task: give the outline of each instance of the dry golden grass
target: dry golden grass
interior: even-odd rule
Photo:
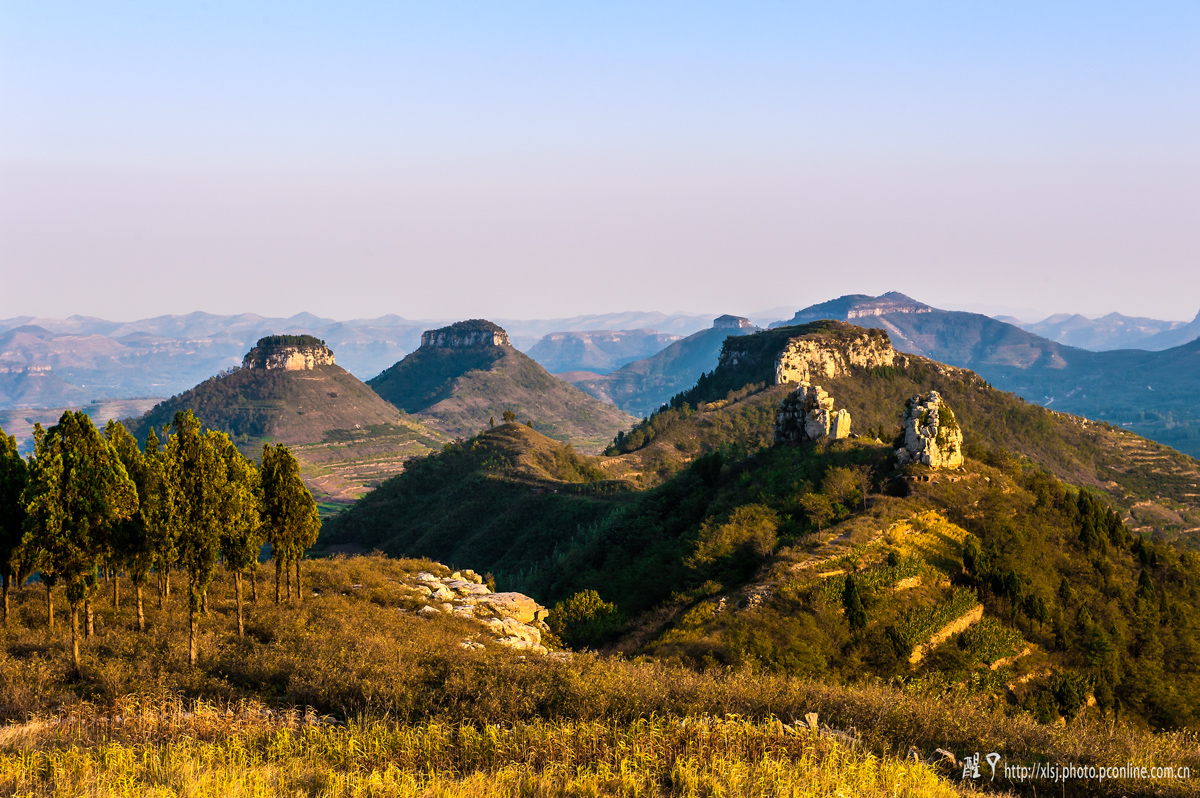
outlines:
[[[507,726],[427,722],[413,725],[358,721],[345,726],[327,724],[313,714],[276,713],[250,702],[227,706],[167,700],[120,701],[110,716],[82,713],[10,727],[0,750],[0,792],[16,796],[261,796],[272,795],[343,796],[429,795],[448,796],[565,796],[569,795],[674,796],[954,796],[962,794],[924,764],[873,755],[775,720],[755,722],[739,718],[649,719],[626,724],[536,721]]]
[[[653,784],[661,794],[690,794],[669,785],[697,783],[694,794],[820,794],[819,766],[862,773],[858,788],[869,794],[868,780],[908,779],[898,761],[915,745],[926,758],[939,746],[959,754],[998,751],[1008,760],[1185,766],[1200,775],[1200,741],[1192,734],[1157,734],[1084,716],[1066,726],[1046,726],[961,692],[865,683],[847,687],[744,670],[699,672],[659,662],[577,654],[561,659],[523,655],[487,642],[484,649],[464,650],[463,639],[487,640],[480,627],[463,619],[417,617],[400,577],[433,564],[372,557],[343,557],[309,563],[304,603],[275,607],[261,582],[259,603],[248,610],[247,638],[238,640],[225,578],[211,591],[199,668],[188,668],[185,608],[178,596],[162,611],[148,598],[149,632],[137,634],[127,603],[115,614],[107,597],[97,599],[98,633],[83,645],[83,678],[69,673],[62,607],[54,635],[44,631],[43,592],[38,585],[17,590],[10,627],[0,634],[0,717],[15,725],[0,731],[5,777],[0,794],[53,794],[51,775],[62,774],[63,794],[86,794],[86,783],[126,785],[112,794],[145,795],[161,776],[164,795],[209,795],[226,784],[244,784],[242,795],[554,794],[567,766],[564,744],[613,734],[693,740],[697,719],[740,736],[738,746],[706,765],[653,747]],[[856,733],[861,746],[853,752],[814,744],[811,768],[779,764],[799,758],[798,736],[774,728],[773,717],[790,724],[810,711],[819,713],[823,723]],[[444,751],[450,770],[421,770],[406,753],[371,759],[365,751],[338,760],[329,751],[381,741],[435,739],[434,728],[453,741]],[[573,794],[660,794],[627,782],[611,752],[588,759],[584,770],[570,772]],[[464,729],[493,729],[511,745],[484,777],[458,741]],[[1198,794],[1193,782],[1074,784],[1075,795]],[[513,753],[512,735],[537,736],[541,759]],[[271,759],[269,743],[276,738],[299,753],[289,760]],[[304,723],[305,714],[339,718],[345,727]],[[800,781],[783,782],[785,769]]]

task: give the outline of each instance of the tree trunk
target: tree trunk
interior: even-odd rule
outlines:
[[[192,667],[196,666],[198,658],[198,618],[195,606],[195,600],[189,602],[190,632],[189,659],[189,663]]]
[[[73,662],[76,675],[80,676],[80,665],[79,646],[78,641],[79,633],[78,612],[79,608],[77,602],[72,602],[71,607],[72,652],[73,654]]]
[[[94,619],[93,608],[90,599],[85,599],[84,603],[86,623],[85,637],[89,638],[94,635]]]
[[[258,599],[257,592],[257,581],[258,565],[255,563],[250,573],[251,583],[251,601],[256,604]]]
[[[243,602],[242,601],[242,573],[239,571],[235,571],[234,576],[238,631],[239,637],[244,637]]]
[[[167,600],[170,596],[170,573],[169,568],[164,575],[164,595]]]
[[[292,581],[290,564],[285,561],[284,566],[286,574],[287,599],[290,604],[292,598]]]
[[[138,628],[140,633],[145,631],[145,618],[143,604],[143,594],[141,585],[137,585],[135,589],[136,594],[137,614]]]
[[[113,589],[113,604],[114,610],[119,610],[120,605],[119,577],[114,568],[112,577]]]
[[[4,571],[2,579],[3,601],[3,624],[7,627],[9,612],[9,599],[10,577],[10,572]]]
[[[275,582],[275,602],[277,605],[281,603],[282,560],[276,555],[275,564],[276,577]]]
[[[160,573],[157,576],[159,603],[160,611],[165,609],[165,578],[164,574]]]
[[[301,558],[297,557],[295,561],[296,587],[296,596],[298,602],[303,602],[303,597],[301,591]]]
[[[202,593],[202,614],[206,616],[209,614],[208,598],[207,589]]]
[[[48,583],[46,583],[46,600],[47,616],[48,630],[53,631],[54,627],[53,600],[52,597],[52,586]]]

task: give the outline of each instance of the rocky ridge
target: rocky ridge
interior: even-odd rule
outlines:
[[[413,582],[402,584],[422,605],[416,612],[423,615],[447,614],[476,621],[486,627],[495,643],[544,655],[548,650],[543,644],[543,635],[550,631],[544,622],[550,612],[527,595],[514,592],[492,592],[475,571],[465,570],[443,578],[427,571],[417,573]],[[467,640],[462,643],[465,648],[483,647],[481,643]]]
[[[242,368],[291,371],[312,370],[318,366],[335,365],[334,354],[324,341],[311,336],[289,336],[281,335],[262,337],[243,359]]]
[[[927,394],[913,396],[907,401],[902,424],[904,432],[904,445],[895,451],[900,465],[915,463],[935,468],[956,468],[963,464],[963,437],[961,429],[952,410],[944,404],[938,391],[931,391]]]

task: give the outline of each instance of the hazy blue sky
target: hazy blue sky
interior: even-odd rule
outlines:
[[[302,310],[343,318],[395,313],[413,317],[544,317],[627,309],[745,313],[778,306],[798,307],[845,293],[899,290],[936,305],[970,303],[1191,319],[1200,308],[1200,3],[1013,2],[879,3],[264,3],[0,2],[0,316],[89,314],[121,319],[199,310],[287,315]]]

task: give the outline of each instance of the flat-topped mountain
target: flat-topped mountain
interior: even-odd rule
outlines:
[[[877,297],[866,295],[848,295],[799,310],[789,321],[772,323],[769,327],[791,326],[824,319],[850,320],[901,313],[912,314],[931,313],[934,309],[930,306],[919,302],[899,292],[889,292]]]
[[[412,413],[451,436],[469,436],[503,418],[505,412],[514,413],[520,422],[530,421],[536,429],[553,438],[574,444],[584,450],[599,451],[613,435],[631,425],[634,420],[613,406],[597,400],[550,374],[539,364],[510,345],[506,331],[487,320],[468,320],[423,333],[421,347],[367,383],[378,395],[406,413]]]
[[[747,318],[724,315],[715,319],[711,327],[674,342],[653,356],[630,363],[606,375],[590,373],[568,373],[561,375],[574,385],[600,399],[611,402],[627,412],[639,416],[650,415],[673,395],[692,386],[701,375],[715,366],[723,342],[727,337],[744,335],[758,329]]]
[[[162,402],[141,417],[125,423],[139,440],[144,440],[149,428],[170,423],[177,411],[191,409],[206,427],[228,433],[245,453],[256,456],[264,440],[289,445],[307,468],[303,474],[318,497],[351,498],[387,475],[398,473],[407,457],[422,455],[444,443],[444,436],[407,417],[336,363],[333,351],[322,341],[310,336],[265,336],[246,354],[241,368],[221,373],[176,396]]]

